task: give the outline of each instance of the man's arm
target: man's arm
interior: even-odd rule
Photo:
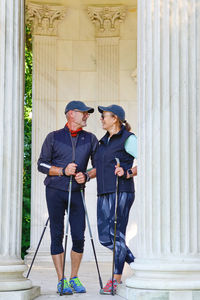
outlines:
[[[74,163],[72,163],[68,164],[66,168],[52,166],[52,161],[53,141],[53,132],[49,134],[48,134],[44,142],[42,147],[40,156],[38,160],[38,170],[41,172],[50,176],[62,176],[67,175],[65,176],[75,175],[77,165]]]
[[[39,171],[45,174],[49,175],[49,172],[52,166],[51,164],[52,162],[52,156],[53,138],[53,132],[52,132],[48,134],[42,146],[42,147],[39,159],[38,160],[38,171]]]
[[[72,175],[75,176],[76,174],[76,170],[77,164],[73,163],[71,163],[67,165],[68,166],[64,168],[60,167],[52,166],[49,171],[49,175],[52,176],[64,176],[64,175],[68,176]]]
[[[96,177],[96,168],[94,168],[92,169],[87,172],[89,176],[91,179]]]

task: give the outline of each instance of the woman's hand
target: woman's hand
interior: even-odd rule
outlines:
[[[76,180],[78,184],[84,184],[86,180],[86,177],[84,173],[80,172],[76,174],[75,179]]]
[[[122,167],[118,167],[116,164],[115,169],[115,175],[119,176],[120,177],[124,175],[124,171]]]

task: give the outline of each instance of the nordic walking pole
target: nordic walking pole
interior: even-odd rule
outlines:
[[[67,217],[66,226],[65,241],[64,254],[63,269],[62,278],[61,289],[60,296],[64,295],[63,294],[64,280],[65,265],[66,255],[67,246],[68,234],[69,220],[70,208],[71,200],[72,184],[72,174],[70,177],[69,187],[68,204]]]
[[[100,288],[103,289],[102,279],[101,279],[98,263],[95,249],[93,240],[92,233],[89,220],[87,209],[86,205],[85,200],[83,189],[83,187],[81,187],[81,194],[84,207],[86,218],[88,226],[90,237],[91,242],[92,246],[95,259],[95,261],[97,269],[99,280]]]
[[[43,238],[45,232],[49,221],[49,216],[45,224],[42,234],[40,239],[36,250],[30,266],[28,272],[26,276],[26,278],[28,278],[32,268],[34,262],[38,251]]]
[[[118,184],[119,182],[118,175],[116,175],[116,192],[115,203],[115,207],[114,224],[114,233],[113,250],[113,254],[112,271],[112,294],[114,297],[114,286],[113,282],[114,278],[114,274],[115,258],[115,250],[116,238],[117,222],[117,215],[118,199]],[[114,158],[116,159],[117,166],[120,167],[120,162],[118,158]]]

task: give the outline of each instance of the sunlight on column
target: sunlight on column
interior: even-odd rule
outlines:
[[[129,247],[129,244],[133,237],[134,238],[137,234],[138,227],[136,223],[134,223],[129,227],[131,228],[127,231],[126,238],[126,242]]]

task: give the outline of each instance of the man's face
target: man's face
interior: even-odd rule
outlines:
[[[73,109],[73,122],[80,127],[83,127],[87,126],[87,120],[89,116],[89,113],[87,112],[83,112],[75,109],[74,111]]]

